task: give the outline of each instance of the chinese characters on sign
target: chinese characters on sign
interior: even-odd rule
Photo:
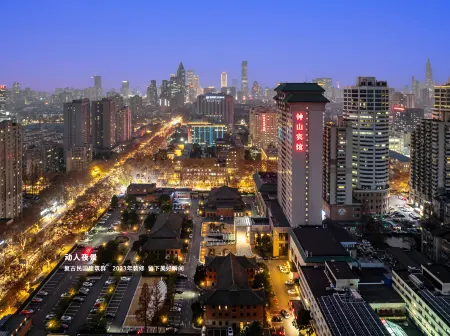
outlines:
[[[66,254],[65,257],[65,261],[82,261],[86,262],[90,261],[94,262],[96,259],[96,254],[81,254],[81,257],[78,256],[78,254],[73,254],[75,255],[70,254]]]
[[[265,132],[266,132],[266,114],[263,114],[262,117],[262,131]]]
[[[304,113],[300,112],[296,112],[295,129],[295,150],[298,152],[303,152],[304,150],[304,121],[303,123],[304,117]]]
[[[153,271],[160,272],[173,271],[177,271],[181,272],[184,271],[184,266],[167,265],[163,265],[161,266],[148,266],[148,271],[151,272],[155,272]]]

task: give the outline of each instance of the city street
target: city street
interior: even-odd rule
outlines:
[[[291,316],[287,319],[282,317],[282,322],[272,324],[277,327],[282,325],[285,329],[286,333],[286,336],[293,336],[298,335],[298,330],[292,325],[293,317],[290,311],[289,304],[289,300],[296,299],[301,299],[297,296],[288,295],[287,290],[295,287],[285,285],[285,281],[289,279],[289,274],[282,273],[278,267],[282,264],[286,264],[286,260],[269,260],[264,262],[269,268],[273,289],[275,293],[276,302],[270,311],[272,315],[280,316],[281,318],[280,311],[283,309],[290,312]]]

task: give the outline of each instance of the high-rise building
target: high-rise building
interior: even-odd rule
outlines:
[[[116,143],[121,144],[131,140],[132,136],[132,112],[129,106],[125,106],[117,110],[116,119]]]
[[[158,96],[156,80],[151,80],[151,82],[147,89],[147,100],[151,107],[156,107],[158,106]]]
[[[193,80],[195,92],[195,97],[194,102],[198,95],[202,94],[202,88],[199,81],[199,77],[198,75],[194,75]]]
[[[249,93],[248,84],[248,61],[242,61],[241,78],[242,76],[241,90],[243,93],[243,100],[244,102],[248,100]]]
[[[64,134],[63,138],[64,146],[64,156],[66,164],[66,171],[84,171],[88,169],[88,165],[92,160],[92,135],[91,130],[92,125],[90,103],[89,99],[85,99],[75,100],[70,103],[65,103],[63,108],[64,114]]]
[[[314,83],[316,83],[320,85],[325,91],[324,95],[328,100],[332,101],[333,99],[333,95],[332,78],[316,78],[311,81]]]
[[[170,106],[176,108],[183,107],[185,103],[186,91],[186,76],[184,67],[182,63],[180,63],[176,74],[171,77],[171,95]]]
[[[358,220],[360,217],[360,204],[354,204],[353,199],[352,172],[353,129],[350,121],[344,121],[339,124],[327,123],[324,128],[323,151],[323,174],[322,195],[324,202],[325,216],[334,220]]]
[[[375,77],[358,77],[356,85],[344,88],[344,119],[351,121],[353,132],[353,149],[352,153],[353,159],[352,165],[354,196],[360,202],[367,213],[384,214],[389,211],[388,197],[389,193],[389,89],[386,81],[377,81]]]
[[[228,85],[227,77],[227,73],[226,72],[222,72],[221,75],[221,88],[227,87]]]
[[[197,88],[196,88],[194,79],[195,75],[193,70],[188,70],[187,73],[187,99],[189,103],[194,103],[196,99],[197,95]],[[198,82],[198,77],[197,80]]]
[[[260,100],[261,98],[261,89],[258,82],[256,81],[254,81],[252,87],[252,99],[255,100]]]
[[[432,204],[437,196],[445,195],[450,193],[450,140],[450,99],[450,82],[448,84],[440,86],[436,86],[434,91],[435,103],[432,115],[434,119],[423,119],[411,136],[410,179],[410,201],[423,208],[427,204]]]
[[[5,85],[0,85],[0,111],[4,111],[6,108],[6,104],[8,92]]]
[[[139,118],[143,117],[143,100],[141,96],[137,95],[130,97],[129,101],[129,105],[131,110],[132,117],[135,119],[139,119]]]
[[[220,93],[216,94],[205,94],[197,96],[197,101],[195,105],[195,109],[196,113],[203,116],[216,122],[221,122],[232,125],[234,122],[234,100],[232,96]]]
[[[250,109],[250,115],[249,119],[250,123],[250,138],[253,146],[255,146],[261,149],[266,149],[269,145],[276,146],[277,144],[277,132],[278,128],[277,123],[277,111],[269,107],[256,107]]]
[[[433,88],[434,85],[433,78],[432,68],[430,60],[428,58],[426,65],[426,84],[427,88]]]
[[[5,120],[0,123],[0,169],[1,173],[0,186],[0,214],[1,218],[14,218],[21,214],[22,210],[22,162],[23,140],[23,130],[21,125],[10,120]]]
[[[308,224],[315,225],[322,223],[322,192],[320,186],[322,186],[322,155],[323,123],[325,104],[329,102],[323,95],[324,89],[315,83],[282,83],[275,89],[276,93],[275,100],[277,105],[279,134],[278,141],[277,198],[286,217],[292,227]]]
[[[128,98],[131,93],[130,90],[130,86],[129,81],[122,81],[122,86],[120,91],[124,98]]]
[[[116,104],[114,100],[110,98],[103,98],[101,101],[92,101],[92,116],[93,120],[92,125],[92,133],[94,150],[98,151],[109,150],[113,149],[116,145]]]
[[[103,90],[102,85],[101,76],[94,76],[94,86],[96,93],[96,100],[98,100],[102,98],[103,96]]]

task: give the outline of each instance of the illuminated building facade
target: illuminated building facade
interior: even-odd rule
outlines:
[[[277,114],[276,110],[270,108],[264,107],[258,107],[250,109],[250,137],[253,145],[261,149],[266,149],[269,145],[276,146],[277,142]]]
[[[375,77],[358,77],[356,86],[344,88],[344,118],[350,121],[353,129],[352,172],[353,196],[363,204],[369,214],[386,214],[389,210],[389,102],[389,89],[386,81],[377,81]]]
[[[10,120],[5,120],[0,123],[0,165],[1,169],[0,190],[0,214],[1,218],[14,218],[21,214],[22,210],[22,171],[23,131],[22,126]]]
[[[122,95],[126,98],[128,98],[131,92],[130,93],[130,88],[129,81],[122,81],[122,86],[120,91]]]
[[[116,142],[119,144],[124,143],[131,140],[132,132],[132,114],[131,110],[127,105],[117,110],[116,121],[117,125],[116,130]]]
[[[116,144],[116,105],[114,100],[110,98],[104,98],[100,101],[96,101],[92,102],[92,115],[93,119],[92,123],[92,127],[93,145],[95,150],[110,150],[114,148]]]
[[[224,137],[228,130],[228,126],[224,124],[216,124],[205,122],[189,122],[188,125],[188,143],[196,143],[202,145],[210,146],[214,146],[216,139],[224,138]]]
[[[92,160],[92,122],[90,101],[87,99],[82,99],[80,100],[75,100],[70,103],[65,103],[63,108],[64,114],[64,134],[63,138],[64,144],[64,154],[67,172],[74,171],[82,171],[87,170],[88,165]]]
[[[151,107],[156,107],[158,106],[158,96],[156,80],[151,80],[151,82],[147,89],[147,100]]]
[[[4,111],[6,108],[6,104],[7,96],[8,92],[5,85],[0,85],[0,111]]]
[[[248,82],[248,61],[242,61],[241,76],[242,82],[241,82],[242,102],[246,103],[245,102],[248,100],[249,95]]]
[[[420,206],[431,203],[436,197],[450,194],[450,107],[450,83],[443,86],[435,86],[435,103],[433,111],[433,119],[423,119],[411,136],[410,179],[410,201]]]
[[[226,72],[222,72],[221,75],[221,88],[227,87],[228,86],[227,83],[228,83],[227,78],[227,74]]]
[[[325,108],[325,104],[329,102],[323,95],[324,89],[315,83],[282,83],[275,90],[277,94],[275,100],[277,105],[279,133],[278,142],[278,195],[278,201],[288,221],[292,227],[308,224],[314,225],[322,223],[322,194],[320,186],[322,185],[322,159],[323,115]]]
[[[196,109],[196,113],[206,118],[211,119],[217,122],[223,122],[229,124],[233,124],[234,120],[234,99],[232,96],[219,93],[217,94],[205,94],[197,96]]]

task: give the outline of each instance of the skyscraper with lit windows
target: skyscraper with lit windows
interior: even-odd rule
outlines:
[[[275,99],[277,107],[279,135],[278,140],[278,173],[277,194],[278,201],[287,219],[292,227],[296,227],[300,225],[316,225],[322,223],[322,158],[323,116],[325,109],[325,104],[329,102],[323,94],[325,89],[314,83],[282,83],[275,89],[276,93]]]
[[[227,78],[227,74],[226,72],[222,72],[221,75],[221,88],[227,87],[228,86],[227,82],[228,84]]]
[[[242,78],[241,89],[244,101],[248,100],[249,93],[248,84],[248,61],[242,61],[241,78]]]

